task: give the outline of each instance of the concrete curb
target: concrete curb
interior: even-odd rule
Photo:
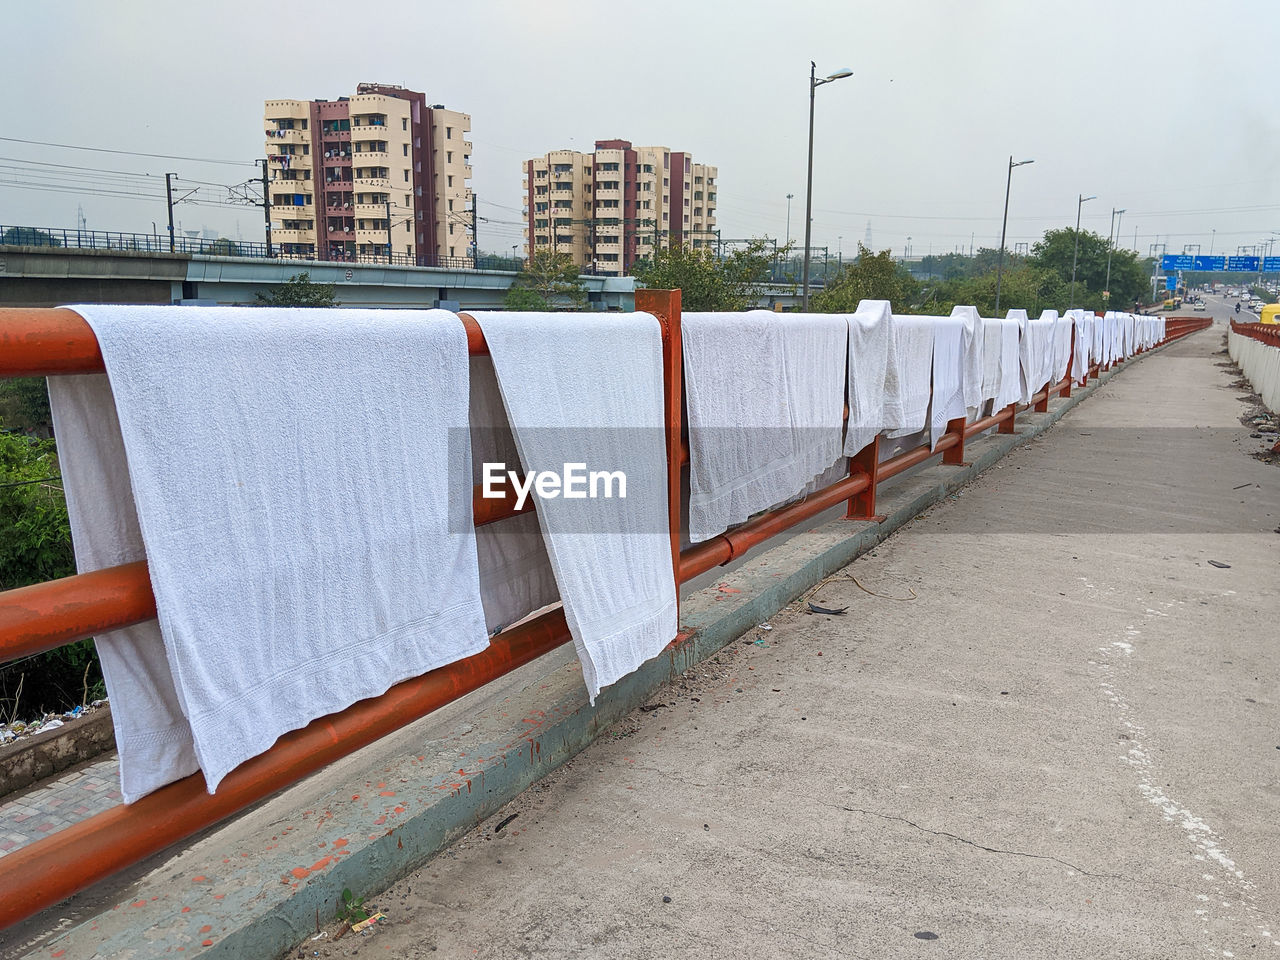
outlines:
[[[726,575],[724,583],[692,595],[682,603],[681,626],[689,635],[587,704],[577,659],[548,671],[545,659],[523,668],[521,688],[476,710],[466,703],[423,735],[422,720],[390,746],[396,755],[377,768],[375,752],[355,771],[335,767],[280,795],[170,857],[131,885],[123,900],[50,939],[33,936],[21,950],[40,945],[28,955],[72,960],[97,956],[146,957],[177,953],[221,958],[280,957],[315,933],[317,922],[331,926],[343,887],[364,895],[383,888],[418,867],[535,782],[588,746],[610,725],[653,699],[659,688],[762,621],[937,502],[966,485],[1015,447],[1040,435],[1067,412],[1135,361],[1131,360],[1051,404],[1050,413],[1020,415],[1017,434],[970,438],[965,466],[927,466],[881,495],[882,524],[842,520],[822,524],[762,553]],[[322,777],[327,792],[313,808],[316,785]]]
[[[0,748],[0,799],[57,774],[64,770],[115,749],[114,729],[109,706],[104,706],[90,714],[65,721],[62,726],[53,730],[39,732],[28,739],[19,740]]]

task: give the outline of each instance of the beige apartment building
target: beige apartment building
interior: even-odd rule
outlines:
[[[715,214],[718,168],[694,162],[689,154],[660,146],[636,147],[624,140],[598,140],[593,153],[559,150],[524,162],[525,220],[525,254],[546,249],[569,254],[581,270],[606,275],[622,275],[655,248],[683,245],[699,248],[716,244]]]
[[[328,100],[269,100],[264,109],[272,241],[279,255],[342,261],[386,261],[390,251],[394,262],[423,265],[470,266],[474,257],[473,193],[467,184],[471,176],[470,115],[426,103],[426,95],[392,85],[361,83],[354,96]]]

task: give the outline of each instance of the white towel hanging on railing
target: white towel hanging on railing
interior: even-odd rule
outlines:
[[[97,639],[112,705],[126,803],[193,771],[198,761],[211,792],[231,769],[270,747],[282,734],[487,646],[470,509],[467,347],[459,318],[443,311],[84,306],[75,308],[91,325],[102,349],[107,374],[52,378],[50,388],[78,567],[81,572],[146,558],[157,604],[159,620],[106,634]],[[450,504],[467,503],[465,514],[450,513]]]

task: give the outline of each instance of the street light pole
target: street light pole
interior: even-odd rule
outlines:
[[[1109,240],[1109,245],[1106,278],[1104,285],[1104,297],[1107,301],[1107,305],[1110,306],[1110,277],[1112,256],[1115,246],[1115,237],[1118,236],[1119,228],[1118,224],[1122,221],[1122,216],[1126,209],[1112,209],[1112,236]]]
[[[1002,283],[1002,269],[1006,238],[1007,218],[1010,195],[1012,169],[1017,166],[1033,163],[1034,160],[1019,161],[1015,163],[1011,154],[1009,161],[1001,239],[1000,247],[998,255],[996,296],[995,301],[995,316],[999,318],[999,311]]]
[[[790,228],[791,202],[794,197],[793,193],[786,194],[787,206],[786,229],[786,244],[789,248],[790,242]]]
[[[822,79],[816,79],[816,63],[811,60],[809,125],[805,223],[805,246],[803,260],[802,311],[807,311],[809,304],[809,289],[812,193],[813,165],[814,119],[815,96],[817,87],[833,81],[846,78],[852,75],[852,71],[846,68],[841,69]]]
[[[1087,197],[1079,195],[1078,203],[1077,222],[1075,232],[1075,243],[1073,257],[1073,262],[1071,288],[1069,302],[1069,309],[1074,308],[1074,293],[1077,272],[1079,239],[1082,203],[1096,198],[1096,195]]]

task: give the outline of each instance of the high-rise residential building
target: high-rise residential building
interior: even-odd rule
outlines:
[[[461,266],[473,259],[473,196],[468,184],[471,173],[470,115],[427,104],[425,95],[393,85],[361,83],[354,96],[328,100],[268,100],[264,110],[273,242],[280,254],[328,260],[385,260],[389,251],[396,263]]]
[[[622,275],[654,249],[683,245],[700,248],[716,243],[715,216],[718,168],[694,162],[689,154],[660,146],[635,147],[626,140],[598,140],[593,153],[559,150],[524,162],[525,220],[525,253],[548,249],[569,254],[580,269],[606,275]]]

